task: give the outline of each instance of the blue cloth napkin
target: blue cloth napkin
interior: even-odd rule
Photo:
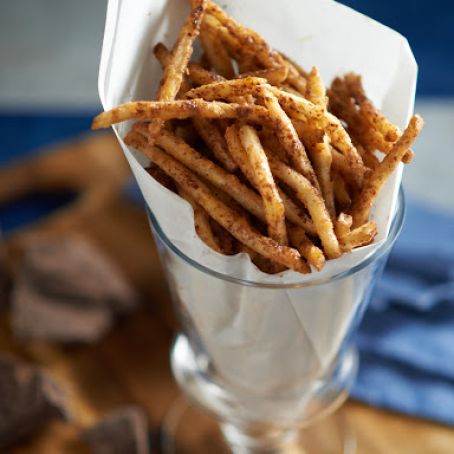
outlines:
[[[382,279],[377,286],[357,336],[361,362],[358,379],[352,393],[353,397],[371,404],[454,426],[454,218],[438,213],[409,200],[406,222],[403,230],[392,251]]]

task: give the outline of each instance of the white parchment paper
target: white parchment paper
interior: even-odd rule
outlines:
[[[303,377],[314,377],[329,364],[336,352],[360,301],[362,292],[356,282],[345,282],[337,289],[306,292],[305,297],[295,292],[264,293],[258,298],[243,288],[205,278],[198,273],[181,271],[185,277],[175,278],[176,292],[193,319],[199,333],[223,375],[247,388],[259,388],[265,392],[292,386]],[[417,66],[406,39],[394,31],[332,0],[227,0],[221,5],[237,19],[259,32],[274,47],[280,50],[307,69],[316,64],[327,85],[336,76],[351,71],[361,73],[367,94],[392,121],[403,129],[413,110]],[[179,29],[189,9],[188,0],[109,0],[99,78],[99,94],[105,110],[134,99],[152,99],[156,91],[162,72],[152,53],[153,46],[160,40],[172,48]],[[170,240],[186,255],[211,269],[235,277],[267,283],[291,283],[308,281],[350,269],[371,254],[386,238],[395,209],[402,171],[401,165],[387,183],[377,200],[373,213],[379,233],[373,245],[357,249],[338,259],[329,261],[321,272],[306,276],[290,271],[272,277],[259,271],[245,254],[229,257],[218,254],[207,247],[195,233],[192,209],[187,203],[152,179],[142,166],[147,162],[139,153],[125,145],[122,140],[129,126],[121,125],[114,128],[147,204]],[[281,361],[278,369],[269,365]],[[305,361],[294,361],[302,355]],[[297,303],[303,297],[305,304]]]

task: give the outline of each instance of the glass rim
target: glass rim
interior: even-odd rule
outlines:
[[[146,204],[146,210],[154,232],[158,235],[159,239],[174,253],[185,262],[196,269],[218,279],[245,286],[280,289],[286,289],[310,287],[325,284],[355,274],[384,255],[393,245],[402,229],[406,208],[404,193],[402,185],[399,189],[396,211],[389,230],[389,233],[383,244],[375,251],[355,266],[346,270],[325,277],[317,278],[317,273],[312,273],[315,279],[307,279],[308,275],[305,275],[305,281],[288,283],[267,283],[239,278],[211,269],[204,265],[189,257],[178,248],[165,234],[156,218]]]

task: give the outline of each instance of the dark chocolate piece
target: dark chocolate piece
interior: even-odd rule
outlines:
[[[39,429],[50,420],[58,419],[67,420],[68,416],[64,392],[57,383],[39,368],[26,364],[8,356],[0,356],[0,451]]]
[[[94,342],[103,336],[112,325],[115,314],[130,311],[136,306],[138,300],[135,292],[115,265],[97,249],[82,238],[73,236],[48,239],[32,242],[25,252],[22,265],[16,278],[11,300],[12,306],[12,320],[13,330],[17,338],[21,340],[39,339],[60,342]]]
[[[97,424],[85,430],[81,435],[82,439],[90,448],[91,453],[96,454],[149,454],[148,427],[146,416],[144,412],[138,407],[134,406],[129,406],[116,410],[108,415]]]

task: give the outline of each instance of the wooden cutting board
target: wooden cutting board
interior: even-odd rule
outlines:
[[[68,453],[86,452],[77,437],[81,429],[95,422],[108,411],[124,404],[136,403],[144,407],[148,414],[151,433],[157,433],[165,413],[178,397],[178,390],[169,371],[168,355],[175,325],[170,300],[144,211],[124,198],[121,190],[131,174],[112,134],[87,135],[78,141],[62,144],[27,161],[0,170],[0,203],[36,191],[75,190],[79,195],[75,202],[36,224],[16,232],[7,238],[9,263],[12,270],[20,263],[21,251],[26,243],[39,236],[65,232],[80,234],[97,245],[118,264],[140,292],[144,302],[140,310],[119,322],[103,340],[92,346],[62,347],[42,342],[19,345],[10,333],[8,315],[0,317],[0,351],[7,351],[43,366],[68,389],[73,413],[73,423],[52,423],[37,435],[23,442],[15,449],[15,453]],[[357,435],[359,454],[449,454],[454,452],[454,431],[449,428],[383,411],[350,400],[344,407],[342,415]],[[216,427],[208,417],[197,417],[185,432],[184,452],[192,454],[219,452],[216,447]]]

